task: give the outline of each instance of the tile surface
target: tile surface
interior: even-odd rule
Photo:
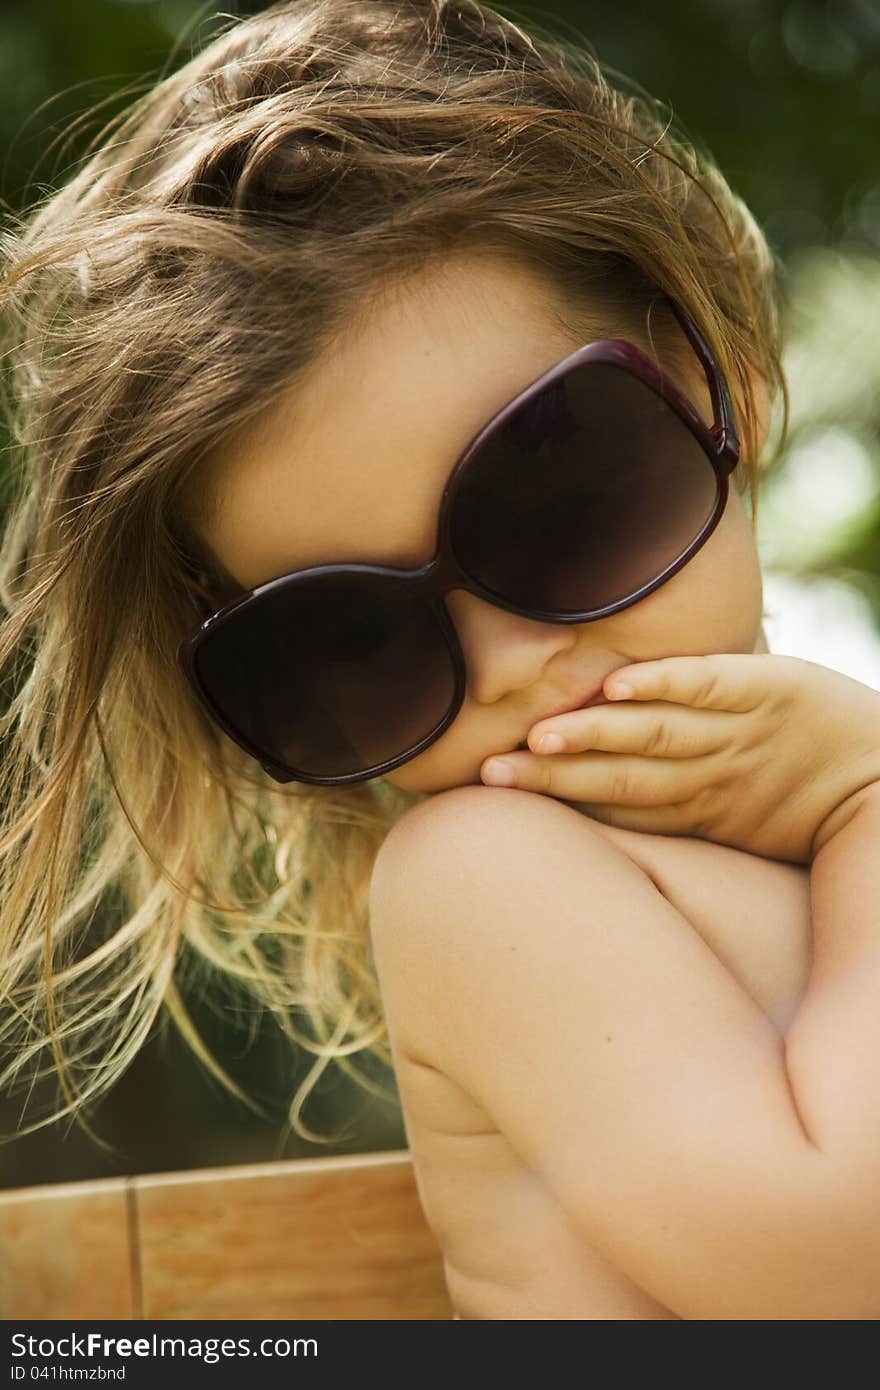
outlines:
[[[144,1319],[251,1318],[449,1319],[452,1315],[438,1248],[422,1214],[409,1155],[377,1155],[310,1160],[134,1179]]]
[[[15,1190],[0,1194],[0,1319],[126,1319],[135,1316],[132,1300],[131,1260],[126,1180],[114,1180]]]

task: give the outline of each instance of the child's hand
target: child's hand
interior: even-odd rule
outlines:
[[[535,724],[529,734],[531,752],[517,751],[502,757],[514,769],[514,786],[579,803],[594,818],[613,825],[649,832],[698,836],[768,857],[799,863],[810,862],[829,835],[828,818],[855,792],[880,778],[880,693],[856,680],[812,662],[788,656],[727,653],[659,659],[619,668],[606,679],[602,692],[612,701],[616,682],[632,686],[624,701],[569,712]],[[552,732],[565,738],[564,752],[537,753],[539,739]]]

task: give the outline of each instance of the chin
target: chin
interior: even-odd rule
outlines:
[[[465,774],[444,776],[439,772],[431,775],[426,772],[415,773],[411,776],[407,776],[408,764],[385,776],[385,781],[402,791],[415,795],[431,795],[460,786],[477,784],[481,785],[478,766],[475,774],[469,777]]]

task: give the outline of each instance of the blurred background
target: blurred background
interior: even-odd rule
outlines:
[[[765,575],[765,627],[771,651],[819,661],[880,690],[880,163],[880,0],[677,0],[676,5],[645,5],[638,0],[550,0],[543,4],[495,5],[511,18],[588,39],[599,58],[669,104],[691,135],[714,154],[733,187],[749,204],[785,264],[790,333],[786,361],[793,410],[788,447],[764,482],[758,506],[759,544]],[[236,1101],[206,1074],[170,1029],[157,1034],[91,1120],[104,1149],[67,1121],[0,1147],[0,1187],[331,1153],[403,1147],[406,1141],[391,1075],[376,1066],[375,1079],[389,1098],[372,1097],[336,1072],[326,1072],[307,1108],[306,1121],[321,1132],[339,1132],[334,1145],[310,1144],[289,1133],[286,1104],[312,1060],[295,1056],[271,1026],[245,1025],[215,1002],[190,1001],[196,1021],[224,1066],[258,1103],[259,1114]],[[183,0],[5,0],[0,11],[0,218],[58,184],[103,123],[164,69],[174,70],[207,40],[219,19],[255,13],[265,5],[229,0],[222,10]],[[14,1132],[24,1100],[0,1097],[0,1133]]]

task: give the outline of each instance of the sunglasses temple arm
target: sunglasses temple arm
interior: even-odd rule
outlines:
[[[721,369],[708,343],[687,311],[673,297],[667,296],[668,302],[691,343],[703,367],[710,393],[714,416],[713,432],[722,455],[732,466],[738,460],[740,446],[730,394]]]
[[[204,600],[199,598],[186,586],[184,591],[200,620],[206,619],[213,611],[210,605]]]

